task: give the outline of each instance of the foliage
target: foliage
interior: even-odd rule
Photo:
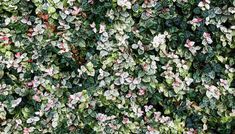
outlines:
[[[136,133],[156,134],[161,133],[183,133],[187,134],[204,133],[231,133],[235,128],[235,84],[234,79],[235,75],[235,1],[230,0],[108,0],[2,0],[0,6],[0,132],[9,134],[49,133],[121,133],[125,134]]]

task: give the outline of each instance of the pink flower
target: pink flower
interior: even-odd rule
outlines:
[[[139,89],[139,90],[138,94],[142,96],[143,95],[145,94],[145,89]]]
[[[190,41],[188,38],[186,41],[186,44],[184,46],[188,48],[190,48],[194,46],[195,42],[194,41]]]
[[[203,19],[198,17],[196,19],[195,17],[192,21],[191,19],[191,24],[193,24],[198,23],[203,21]]]
[[[225,88],[229,86],[228,83],[228,81],[223,79],[220,79],[220,85],[224,87]]]
[[[80,93],[76,93],[74,94],[69,96],[69,99],[74,100],[80,100],[82,96],[82,92],[78,92]]]
[[[101,113],[98,113],[98,115],[96,117],[97,120],[103,122],[107,120],[107,116]]]
[[[88,0],[88,3],[93,4],[94,4],[94,0]]]
[[[82,10],[80,8],[74,7],[72,8],[75,10],[72,11],[72,15],[76,15],[80,13],[79,12]]]
[[[161,112],[154,112],[154,117],[156,121],[160,120]]]
[[[144,121],[147,122],[148,122],[148,120],[147,116],[144,116]]]
[[[146,10],[146,16],[150,17],[152,14],[152,10]]]
[[[223,85],[227,85],[228,81],[227,83],[227,80],[220,79],[220,81]]]
[[[90,27],[93,28],[93,32],[97,33],[95,32],[97,32],[96,25],[94,22],[91,24],[90,23]]]
[[[46,69],[45,71],[47,74],[48,75],[52,76],[53,74],[53,68],[48,68],[50,69]]]
[[[132,95],[132,93],[130,91],[126,96],[126,98],[130,98]]]
[[[40,102],[41,100],[39,96],[38,95],[34,95],[33,98],[33,100],[37,101],[35,102]]]
[[[22,123],[21,119],[17,119],[16,122],[16,126],[14,127],[18,128]]]
[[[66,50],[63,42],[61,43],[60,44],[59,48],[60,48],[62,53],[66,52]]]
[[[148,125],[147,128],[148,131],[153,132],[155,131],[155,129]]]
[[[109,124],[108,123],[109,127],[115,130],[117,129],[117,126],[114,125],[110,123]]]
[[[160,120],[160,123],[168,123],[166,122],[170,121],[170,117],[166,116],[162,116]]]
[[[34,60],[31,59],[27,60],[27,62],[32,63],[33,61]]]
[[[145,110],[145,112],[151,111],[150,110],[154,107],[152,105],[146,106],[148,105],[144,106]]]
[[[142,116],[144,112],[140,109],[142,108],[138,108],[137,111],[137,116],[140,117]]]
[[[171,85],[175,88],[180,87],[180,82],[176,81]]]
[[[106,28],[105,24],[101,24],[100,26],[99,33],[103,33],[105,30],[105,26]]]
[[[216,86],[212,85],[209,86],[207,85],[204,86],[208,89],[206,92],[207,97],[210,98],[214,97],[215,98],[218,100],[219,100],[221,94],[220,91]]]
[[[198,46],[194,47],[195,42],[193,41],[189,41],[191,40],[187,39],[186,44],[183,46],[187,47],[192,54],[195,55],[198,50],[200,50],[201,47]]]
[[[1,40],[8,41],[10,39],[6,36],[3,36],[1,39]]]
[[[23,133],[24,134],[29,134],[30,132],[29,133],[29,128],[24,128]]]
[[[169,12],[171,10],[168,8],[164,8],[160,11],[163,13]]]
[[[17,16],[13,16],[10,18],[14,21],[15,21],[19,18]]]
[[[180,87],[182,83],[182,82],[179,78],[175,78],[175,80],[173,84],[171,85],[175,88]]]
[[[204,32],[203,35],[204,38],[208,44],[211,44],[213,42],[211,38],[210,33]]]
[[[53,107],[54,105],[54,104],[53,100],[49,100],[47,104],[46,105],[45,111],[47,111]]]
[[[28,87],[32,87],[33,86],[33,82],[28,82],[27,85]]]
[[[20,58],[21,54],[20,52],[17,52],[15,55],[16,58]]]
[[[94,22],[91,24],[90,25],[91,28],[95,28],[96,24]]]
[[[195,134],[195,132],[195,131],[197,131],[192,128],[191,128],[185,133],[188,134]]]
[[[33,85],[34,88],[40,85],[40,81],[39,81],[36,79],[35,79],[32,81]]]
[[[124,117],[122,121],[123,124],[128,124],[130,122],[129,119],[129,118]]]
[[[149,65],[145,63],[146,64],[142,65],[142,67],[144,71],[148,71],[150,67]]]

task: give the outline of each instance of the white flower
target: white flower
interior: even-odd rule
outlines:
[[[52,76],[53,74],[53,68],[52,67],[45,70],[45,71],[47,74],[48,75]]]
[[[179,2],[188,2],[188,0],[179,0]]]
[[[136,117],[141,117],[143,114],[144,112],[140,109],[142,108],[138,108],[137,111],[136,115],[138,116]]]
[[[117,73],[114,75],[119,76],[121,77],[117,79],[113,82],[117,85],[124,84],[126,78],[128,78],[129,74],[130,73],[124,72],[120,73]]]
[[[194,80],[192,78],[186,77],[185,79],[185,83],[189,86]]]
[[[145,50],[141,41],[137,41],[139,42],[136,44],[132,44],[132,49],[137,49],[139,54],[143,54]]]
[[[204,131],[208,129],[208,126],[205,124],[203,124],[203,129]]]
[[[203,1],[199,2],[198,7],[199,7],[203,10],[210,9],[210,5],[208,4],[210,4],[210,0],[201,0]]]
[[[111,10],[108,10],[106,13],[105,17],[109,17],[112,21],[114,18],[114,12],[111,8]]]
[[[105,79],[104,78],[109,76],[111,74],[108,72],[106,72],[101,69],[99,69],[98,81],[99,80]]]
[[[230,112],[230,116],[234,116],[235,118],[235,109],[232,109],[231,114]]]
[[[145,110],[145,112],[151,111],[150,110],[154,107],[152,105],[146,106],[148,105],[144,106]]]
[[[90,27],[92,28],[95,28],[96,25],[94,21],[91,25],[90,23]]]
[[[13,100],[12,99],[11,104],[13,108],[14,108],[19,105],[22,100],[22,98],[17,98],[19,99]]]
[[[125,45],[127,44],[127,41],[126,41],[129,37],[129,36],[125,34],[126,35],[116,34],[115,36],[116,40],[117,38],[118,44],[117,43],[118,46]]]
[[[95,75],[95,70],[93,64],[90,62],[88,62],[85,67],[84,64],[82,67],[81,65],[81,70],[82,72],[86,72],[88,74],[86,75],[93,76]],[[78,70],[79,72],[81,71],[79,70]]]
[[[29,120],[28,118],[26,122],[29,124],[32,123],[34,123],[40,120],[40,118],[36,116],[37,117],[30,117]]]
[[[90,23],[90,27],[93,28],[93,32],[96,33],[97,32],[96,25],[94,22],[91,24]]]
[[[82,92],[78,92],[78,93],[73,94],[68,97],[71,99],[71,103],[70,101],[71,104],[75,104],[79,101],[82,96]]]
[[[165,44],[166,40],[165,41],[166,35],[164,34],[160,34],[156,35],[153,39],[152,43],[154,48],[156,49],[160,46],[158,45]]]
[[[230,72],[233,73],[235,72],[235,69],[231,67],[227,64],[225,64],[225,68],[226,68],[225,72],[228,73]]]
[[[113,90],[107,90],[104,92],[104,96],[105,96],[107,100],[115,100],[115,98],[119,96],[119,92],[115,89],[111,89]]]
[[[136,88],[137,85],[141,82],[141,78],[137,78],[129,77],[124,80],[129,84],[129,88],[132,90]]]
[[[195,132],[196,131],[192,128],[190,128],[187,132],[186,130],[186,134],[194,134]]]
[[[213,42],[211,38],[210,33],[204,32],[203,35],[204,38],[207,43],[210,44]]]
[[[166,122],[170,121],[170,117],[166,116],[162,116],[160,119],[160,123],[168,123]]]
[[[104,115],[106,114],[99,113],[96,115],[96,119],[101,122],[104,122],[108,120],[112,120],[116,118],[114,115],[110,116]]]
[[[219,86],[220,85],[227,89],[229,88],[229,84],[227,80],[221,79],[220,80]]]
[[[127,9],[131,9],[131,2],[128,0],[117,0],[117,5],[121,6],[122,7],[126,7]]]
[[[178,88],[182,88],[183,84],[180,78],[178,77],[176,77],[174,83],[173,81],[172,85],[174,89]]]
[[[107,120],[107,115],[101,114],[103,113],[98,113],[96,117],[97,120],[101,122],[103,122]]]
[[[159,121],[161,116],[161,112],[154,112],[154,118],[157,123]]]
[[[230,13],[234,14],[235,12],[235,7],[229,7],[228,10]]]
[[[58,46],[60,49],[59,53],[61,54],[67,52],[69,52],[69,48],[67,43],[63,43],[63,42],[58,45]]]
[[[161,133],[150,126],[148,124],[147,128],[148,132],[147,130],[146,134],[159,134]]]
[[[22,19],[21,22],[28,25],[32,25],[32,24],[29,20],[25,19]]]
[[[210,86],[206,85],[205,84],[206,90],[207,88],[206,94],[208,98],[212,98],[213,97],[217,99],[218,100],[219,99],[221,94],[218,88],[213,85]]]
[[[107,32],[103,32],[100,38],[101,41],[104,42],[108,41],[109,37],[108,33]]]
[[[99,34],[100,33],[106,32],[105,31],[106,25],[104,24],[100,24]]]
[[[193,41],[189,41],[191,40],[187,39],[186,44],[183,46],[187,47],[192,54],[195,55],[197,50],[200,50],[201,47],[198,46],[194,47],[195,42]]]
[[[34,36],[38,34],[42,34],[45,30],[44,28],[47,26],[39,24],[37,25],[33,28],[33,31],[32,36]]]

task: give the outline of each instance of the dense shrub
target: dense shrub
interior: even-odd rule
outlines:
[[[121,133],[126,134],[130,133],[147,134],[170,133],[185,133],[189,134],[204,133],[231,133],[235,128],[235,86],[234,82],[235,48],[235,0],[113,0],[0,0],[0,7],[0,132],[8,134],[13,133],[35,134],[42,133],[53,133],[57,134],[74,133]]]

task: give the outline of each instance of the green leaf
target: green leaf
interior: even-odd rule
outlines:
[[[48,13],[51,14],[55,12],[57,10],[53,7],[51,6],[49,7],[48,8]]]

